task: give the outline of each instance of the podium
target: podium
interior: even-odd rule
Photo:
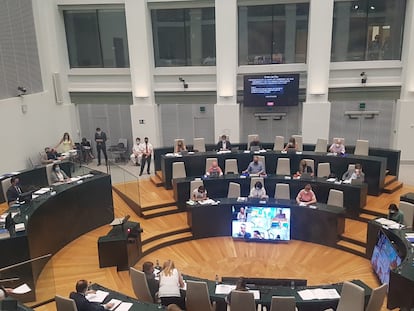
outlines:
[[[142,230],[139,223],[135,222],[126,222],[119,225],[113,226],[112,230],[105,236],[99,237],[98,242],[99,264],[100,268],[115,266],[117,267],[117,271],[127,270],[137,262],[142,253],[141,234]]]

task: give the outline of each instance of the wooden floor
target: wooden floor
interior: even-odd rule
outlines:
[[[154,262],[158,260],[162,262],[168,259],[174,260],[178,269],[187,274],[212,279],[217,275],[222,276],[270,277],[281,278],[307,278],[310,285],[340,282],[345,280],[360,279],[372,287],[378,286],[377,280],[372,271],[369,260],[340,250],[302,241],[291,241],[286,244],[276,244],[246,243],[242,241],[234,241],[229,237],[220,237],[185,242],[166,247],[156,251],[143,258],[135,266],[140,268],[143,262],[149,260]],[[134,297],[127,270],[123,272],[117,272],[115,267],[100,269],[98,261],[97,240],[99,236],[103,236],[110,230],[110,226],[103,226],[84,235],[69,244],[55,255],[52,260],[56,293],[66,297],[74,288],[75,282],[79,279],[84,278]],[[144,219],[137,217],[118,195],[114,193],[115,216],[119,217],[127,214],[131,215],[131,221],[139,221],[143,230],[142,239],[144,240],[162,233],[188,227],[185,213],[181,213],[149,219]],[[172,200],[172,191],[168,191],[163,188],[157,188],[148,181],[140,183],[140,191],[145,194],[145,202],[155,203]],[[384,194],[378,197],[369,197],[367,208],[387,212],[387,208],[390,202],[399,202],[399,196],[403,193],[414,191],[414,187],[405,187],[392,195]],[[366,223],[352,220],[347,220],[345,234],[365,242],[366,228]],[[45,306],[37,308],[37,310],[56,311],[55,305],[52,303]]]

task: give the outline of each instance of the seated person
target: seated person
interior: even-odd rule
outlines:
[[[291,137],[289,140],[289,141],[283,150],[286,151],[297,151],[297,145],[296,141],[294,137]]]
[[[312,176],[314,175],[313,171],[311,167],[307,165],[307,163],[305,159],[302,159],[299,164],[299,166],[298,170],[296,174],[297,176],[301,176],[303,173],[307,173],[311,175]]]
[[[156,295],[159,289],[159,281],[155,278],[154,269],[154,265],[152,262],[146,261],[148,262],[144,262],[142,270],[145,274],[146,280],[152,297],[155,303],[156,299]]]
[[[13,293],[13,289],[11,288],[6,288],[1,286],[0,289],[0,301],[5,299],[8,295],[9,294]]]
[[[130,158],[133,164],[137,166],[139,166],[141,162],[142,154],[140,146],[141,144],[141,139],[138,137],[137,137],[133,147],[132,149],[132,153],[130,156]]]
[[[23,192],[21,188],[19,183],[20,181],[18,177],[14,176],[10,178],[11,185],[6,192],[6,196],[8,204],[10,205],[14,203],[18,200],[20,194]]]
[[[72,292],[70,293],[69,298],[73,299],[75,302],[78,311],[100,311],[112,309],[113,305],[112,303],[108,303],[103,305],[97,303],[89,302],[85,297],[88,291],[88,282],[85,280],[79,280],[76,284],[76,292]]]
[[[185,285],[181,273],[176,269],[173,261],[169,260],[164,263],[163,268],[159,275],[159,296],[163,306],[167,306],[171,304],[177,304],[180,308],[185,309],[185,302],[184,297],[181,297],[180,289],[184,288]]]
[[[257,148],[261,149],[261,143],[260,145],[259,137],[257,136],[255,136],[253,140],[253,141],[250,142],[250,150],[252,150],[252,147],[259,147]]]
[[[223,134],[221,137],[221,139],[218,143],[217,146],[217,150],[222,151],[231,150],[231,145],[228,139],[227,140],[227,136]]]
[[[343,143],[342,139],[336,138],[333,143],[329,148],[329,152],[340,155],[341,154],[345,154],[345,147]]]
[[[202,185],[195,189],[194,190],[192,196],[192,200],[195,201],[199,201],[206,200],[208,198],[207,195],[207,191],[206,191],[204,186]]]
[[[254,186],[251,190],[249,196],[249,198],[257,198],[261,199],[268,198],[265,188],[263,187],[262,182],[258,181],[254,184]]]
[[[279,209],[279,213],[275,215],[275,218],[279,220],[282,219],[286,219],[286,214],[282,212],[284,211],[281,209]]]
[[[400,224],[403,224],[404,222],[404,215],[402,211],[399,211],[398,206],[395,204],[390,204],[389,206],[389,210],[388,219],[392,220]]]
[[[365,180],[365,176],[363,172],[362,173],[362,168],[361,164],[355,164],[355,168],[354,169],[350,169],[346,172],[343,174],[342,179],[343,180],[347,182],[350,182],[355,179],[361,180],[363,183]]]
[[[312,190],[311,185],[309,184],[307,184],[304,189],[300,190],[296,198],[296,200],[297,204],[302,205],[307,205],[315,204],[317,201],[315,194]]]
[[[186,145],[185,145],[183,140],[178,140],[174,148],[174,153],[179,153],[183,151],[187,151]]]
[[[242,237],[248,239],[252,236],[251,235],[250,233],[246,231],[246,225],[247,224],[243,223],[241,224],[240,225],[240,230],[237,235],[237,237]]]
[[[56,150],[52,148],[48,147],[45,147],[44,151],[46,152],[43,155],[42,153],[41,162],[43,164],[47,164],[52,163],[55,161],[60,160],[62,159],[60,154],[56,152]]]
[[[254,230],[253,233],[253,238],[256,239],[264,239],[264,238],[258,230]]]
[[[247,219],[247,214],[244,207],[241,207],[240,210],[237,215],[237,220],[243,222],[245,222]]]
[[[65,182],[69,180],[69,178],[64,171],[60,169],[60,167],[58,163],[54,163],[52,167],[51,177],[51,181],[52,183]]]
[[[81,152],[82,150],[83,161],[86,162],[94,158],[93,153],[92,155],[92,150],[90,142],[84,137],[83,137],[80,144],[81,144]]]
[[[207,176],[211,176],[213,175],[218,176],[222,176],[223,174],[222,170],[218,165],[217,161],[213,161],[210,167],[210,168],[207,169],[206,174]]]
[[[259,157],[257,156],[253,156],[253,161],[251,162],[250,163],[247,169],[242,172],[243,173],[253,174],[264,175],[266,174],[265,169],[263,163],[259,161]]]
[[[246,285],[246,280],[242,277],[241,277],[237,280],[236,284],[236,288],[233,290],[242,291],[248,291],[247,284]],[[232,292],[230,292],[225,298],[226,303],[230,305],[231,305],[231,296]]]

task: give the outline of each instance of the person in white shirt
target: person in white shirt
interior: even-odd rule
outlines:
[[[150,168],[152,155],[153,151],[153,147],[151,143],[149,143],[149,141],[148,137],[145,137],[144,139],[144,143],[140,144],[140,151],[142,155],[141,162],[141,168],[139,176],[141,176],[144,170],[145,166],[146,162],[147,164],[147,174],[150,174]]]
[[[202,185],[197,188],[193,190],[192,197],[193,201],[202,201],[207,199],[207,192],[204,186]]]
[[[342,139],[338,138],[335,138],[333,143],[330,147],[329,150],[331,153],[338,154],[338,155],[345,154],[345,147],[343,143]]]
[[[52,184],[54,183],[65,182],[69,180],[69,178],[63,170],[62,171],[58,163],[54,163],[52,167],[51,180]]]
[[[260,181],[257,181],[254,185],[254,186],[251,190],[249,196],[249,198],[259,198],[261,199],[268,198],[267,194],[265,189]]]
[[[171,304],[177,304],[180,308],[185,309],[185,301],[181,296],[180,289],[184,287],[184,282],[181,273],[176,269],[173,260],[169,260],[164,263],[163,268],[159,276],[159,288],[158,295],[163,305],[167,306]]]
[[[141,161],[142,156],[140,148],[141,143],[141,139],[138,137],[137,137],[133,147],[132,149],[132,153],[130,157],[131,160],[134,165],[139,166]]]

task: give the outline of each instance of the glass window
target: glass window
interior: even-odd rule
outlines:
[[[153,34],[155,63],[157,67],[178,66],[188,66],[215,65],[215,51],[216,47],[215,42],[215,13],[214,8],[193,8],[191,9],[155,9],[151,11],[152,19]]]
[[[103,67],[110,68],[129,67],[129,60],[125,16],[124,10],[119,9],[117,10],[86,10],[64,11],[64,17],[69,58],[71,68],[92,67],[102,68]]]
[[[399,60],[401,57],[401,53],[405,8],[406,4],[405,0],[362,0],[358,1],[341,1],[335,2],[334,11],[332,47],[332,54],[331,58],[333,62],[344,61],[388,60]]]
[[[239,65],[255,64],[302,63],[306,61],[309,6],[309,3],[297,3],[293,4],[262,5],[254,6],[239,6],[238,16],[239,20]]]

